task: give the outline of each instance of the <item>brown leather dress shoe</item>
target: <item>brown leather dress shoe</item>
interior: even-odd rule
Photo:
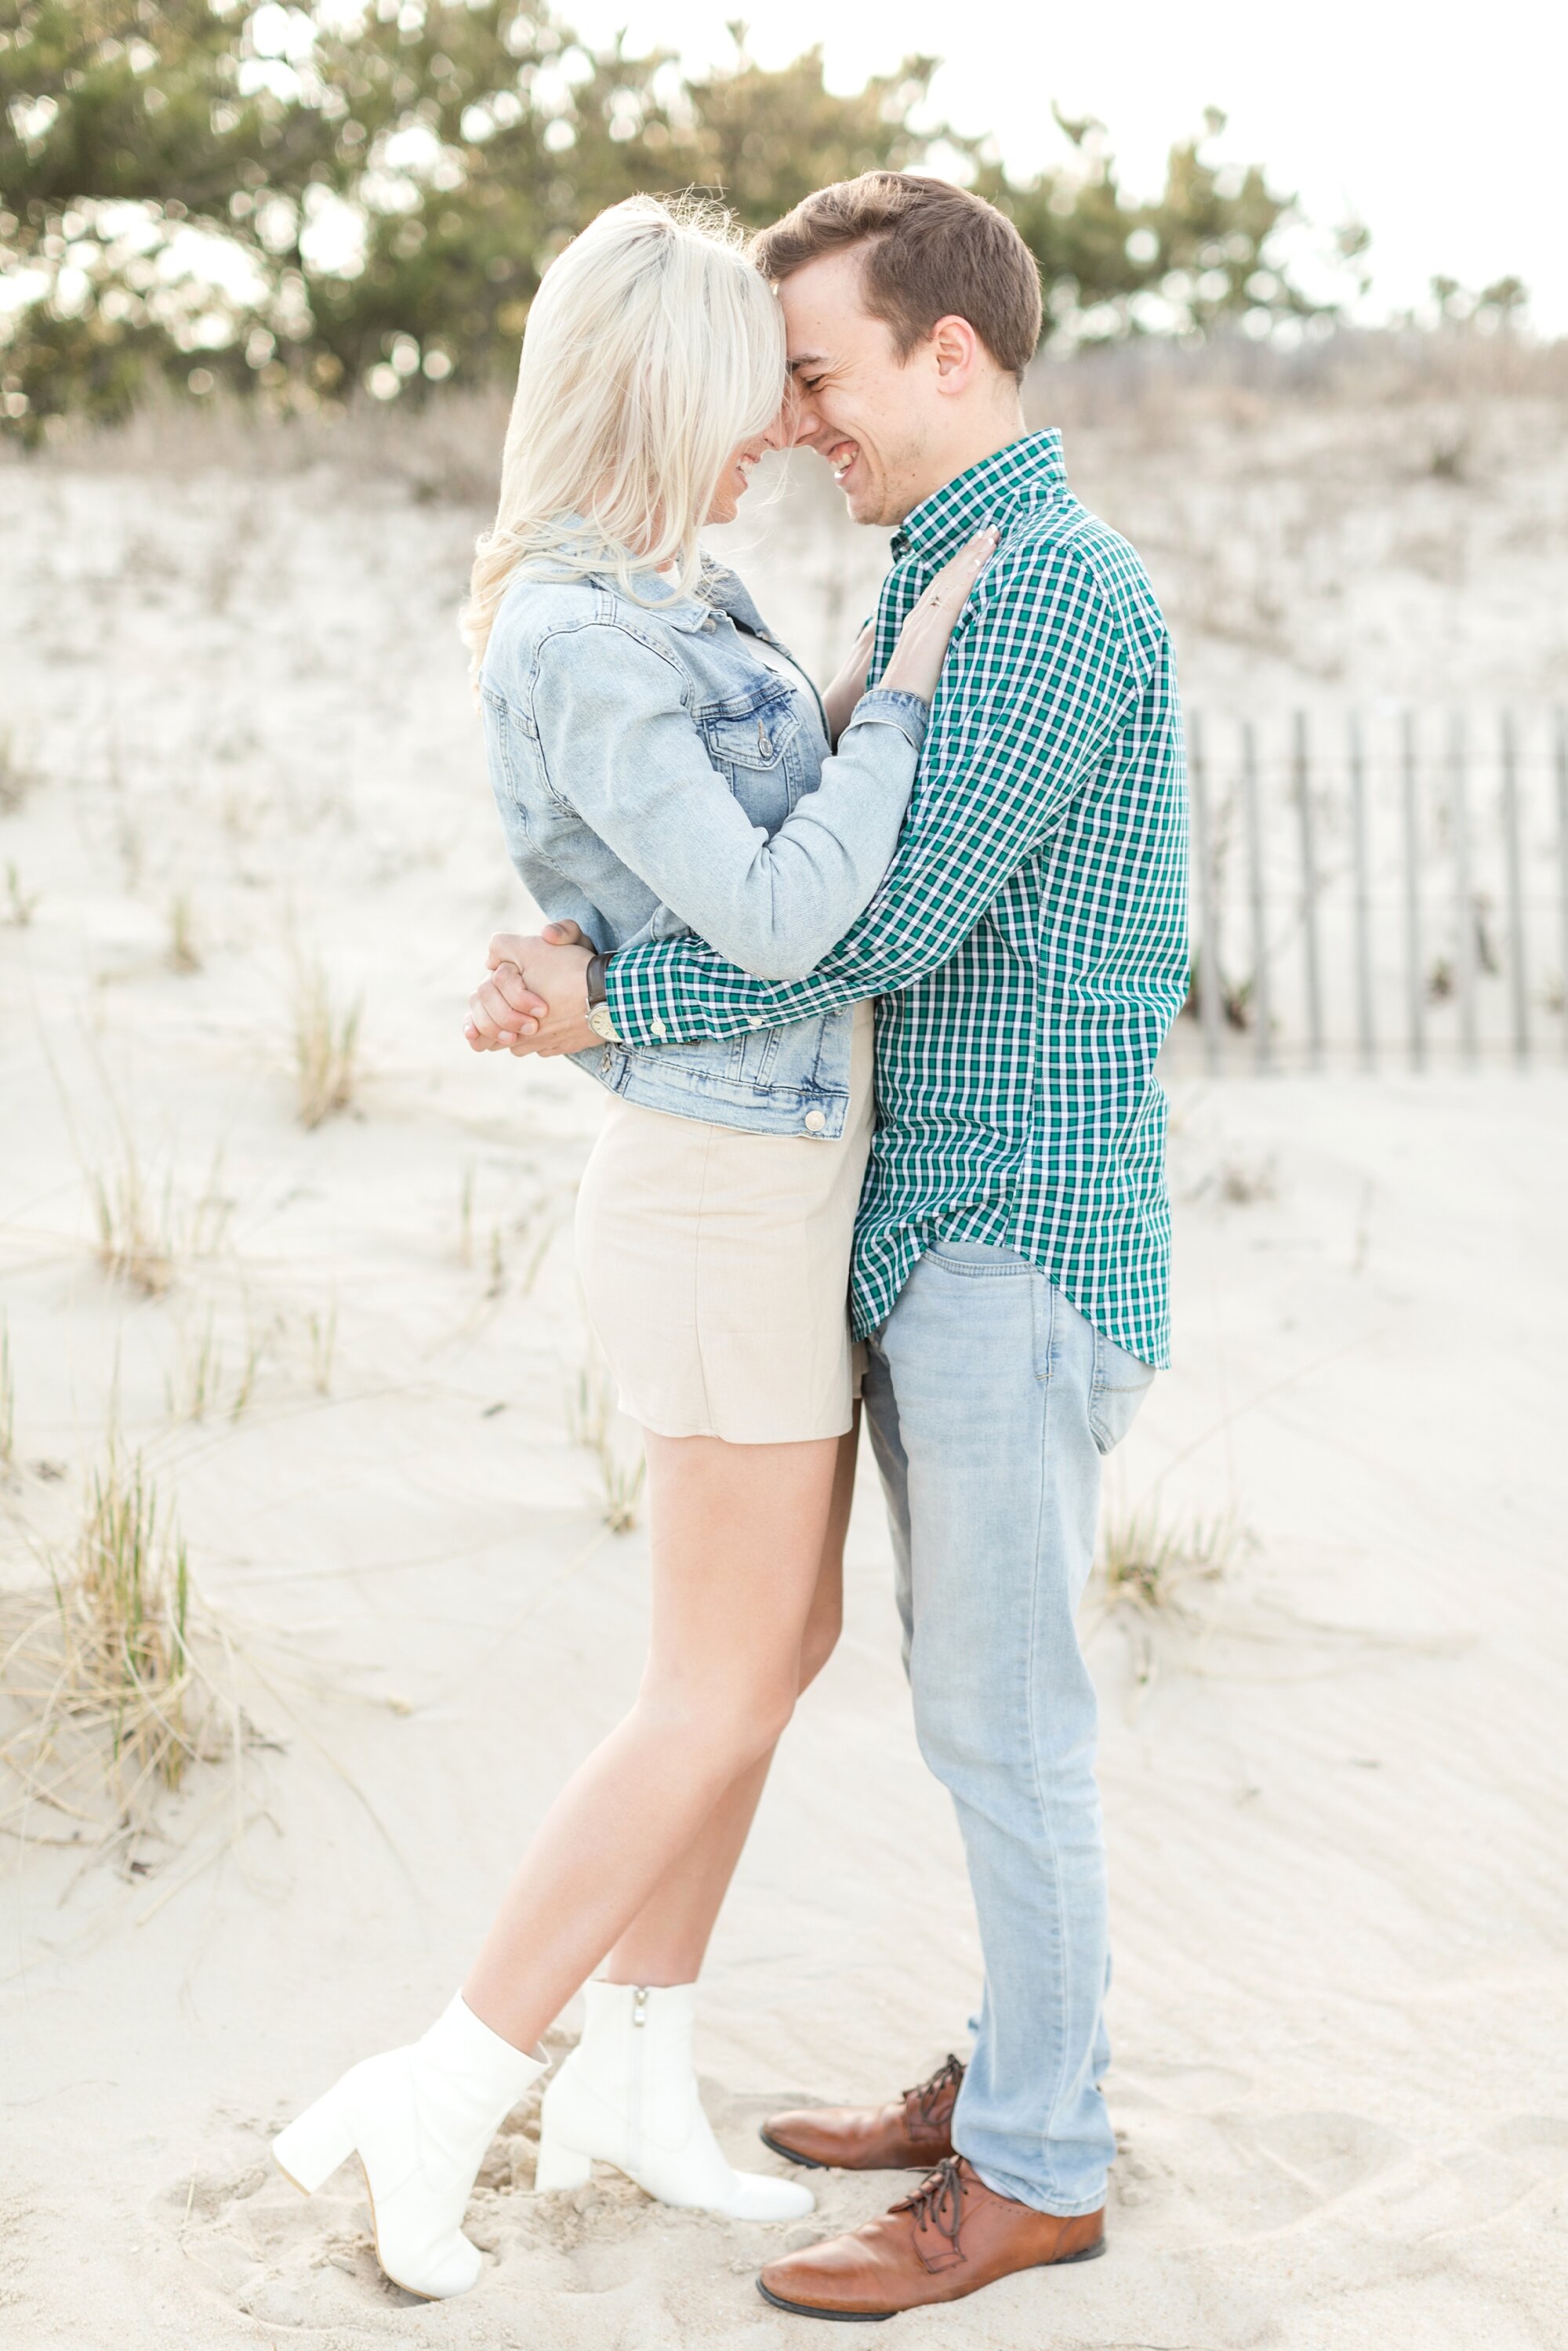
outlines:
[[[772,2150],[806,2168],[927,2168],[952,2155],[951,2118],[965,2069],[957,2056],[951,2054],[927,2081],[902,2094],[899,2099],[876,2108],[826,2108],[789,2111],[768,2118],[760,2128],[761,2140]]]
[[[1086,2216],[1056,2217],[993,2193],[962,2158],[945,2160],[912,2195],[871,2223],[766,2266],[757,2282],[765,2299],[784,2311],[824,2319],[875,2321],[917,2307],[960,2299],[1016,2271],[1093,2259],[1104,2252],[1103,2210]]]

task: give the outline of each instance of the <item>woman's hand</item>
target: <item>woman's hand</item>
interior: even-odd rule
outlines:
[[[824,692],[823,700],[831,747],[836,747],[839,738],[849,723],[854,706],[865,690],[874,640],[874,621],[866,622],[842,667]]]
[[[954,626],[976,581],[995,551],[1000,534],[989,526],[976,535],[939,570],[905,619],[894,653],[879,682],[883,687],[905,692],[929,703],[933,697]]]

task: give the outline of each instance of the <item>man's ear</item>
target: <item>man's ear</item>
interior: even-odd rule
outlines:
[[[954,313],[939,319],[930,333],[929,347],[936,369],[938,391],[950,396],[967,391],[974,382],[984,366],[985,355],[978,337],[969,321]]]

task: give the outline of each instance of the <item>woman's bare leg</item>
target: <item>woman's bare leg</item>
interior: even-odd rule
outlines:
[[[732,1782],[685,1853],[675,1859],[611,1952],[602,1972],[608,1981],[655,1987],[695,1981],[721,1906],[746,1841],[773,1759],[771,1750]],[[829,1520],[815,1588],[801,1643],[798,1687],[803,1692],[831,1655],[841,1625],[843,1549],[852,1499],[859,1425],[859,1405],[852,1430],[839,1440]]]
[[[768,1756],[792,1709],[835,1485],[840,1440],[736,1447],[708,1437],[669,1438],[647,1436],[653,1613],[648,1659],[633,1708],[575,1772],[534,1836],[463,1988],[465,2003],[497,2033],[527,2051],[610,1949],[707,1821],[727,1789]]]

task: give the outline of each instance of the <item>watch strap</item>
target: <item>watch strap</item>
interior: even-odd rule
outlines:
[[[591,956],[586,974],[586,1015],[589,1027],[606,1043],[619,1043],[618,1034],[613,1026],[607,1001],[607,956],[596,950]]]

